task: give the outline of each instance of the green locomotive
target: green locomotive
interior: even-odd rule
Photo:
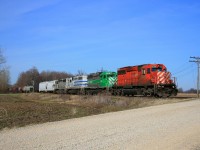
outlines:
[[[88,76],[88,88],[87,86],[86,90],[88,93],[89,94],[96,94],[103,91],[108,90],[109,90],[109,88],[113,86],[116,82],[117,77],[117,73],[116,72],[112,72],[104,71],[105,72],[101,72],[93,73],[89,75]]]
[[[93,73],[88,76],[88,87],[93,87],[100,88],[111,87],[115,84],[117,76],[116,72],[110,72],[104,71],[106,72],[101,72]]]

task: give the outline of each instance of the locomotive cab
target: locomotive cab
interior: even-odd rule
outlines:
[[[159,97],[166,96],[177,95],[177,91],[175,81],[174,82],[171,78],[171,73],[167,71],[167,68],[162,64],[156,64],[158,65],[153,65],[152,68],[152,75],[153,77],[151,78],[152,82],[153,85],[154,83],[154,95],[158,96]]]
[[[167,72],[167,68],[163,65],[162,64],[158,64],[156,65],[152,65],[151,69],[152,73],[150,74],[152,74],[152,78],[150,79],[152,79],[152,83],[154,84],[163,85],[168,84],[172,84],[173,82],[171,79],[171,73],[169,72]]]
[[[100,77],[102,79],[100,85],[101,83],[101,87],[111,87],[115,84],[116,80],[116,73],[114,72],[106,72],[105,74],[105,72],[101,74]]]

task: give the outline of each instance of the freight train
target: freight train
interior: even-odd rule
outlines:
[[[176,96],[178,91],[176,85],[175,81],[171,79],[171,74],[168,72],[166,67],[162,64],[143,64],[145,65],[131,66],[123,67],[118,69],[117,72],[112,72],[106,71],[94,73],[87,75],[71,77],[69,78],[51,81],[41,82],[39,85],[39,92],[52,92],[56,93],[79,94],[88,94],[92,95],[107,92],[111,93],[113,95],[126,95],[130,96],[139,95],[149,96],[162,97]]]
[[[23,88],[19,87],[16,87],[15,86],[8,88],[8,91],[6,92],[13,93],[27,93],[34,92],[34,87],[32,86],[24,86]]]

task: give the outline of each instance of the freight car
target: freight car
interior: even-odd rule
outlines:
[[[34,87],[32,86],[24,86],[22,89],[23,92],[26,93],[34,92]]]
[[[23,88],[14,86],[10,87],[9,86],[8,92],[11,93],[22,93],[23,92]]]
[[[54,80],[52,81],[47,81],[39,83],[39,92],[55,92],[56,88],[57,90],[58,80]]]
[[[177,90],[175,82],[171,78],[171,76],[170,72],[168,72],[166,67],[162,64],[146,64],[142,65],[134,66],[129,66],[121,68],[118,69],[117,83],[112,88],[112,94],[115,95],[142,95],[147,96],[164,97],[168,97],[172,95],[176,95],[177,94]]]

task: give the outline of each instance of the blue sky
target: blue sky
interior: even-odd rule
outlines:
[[[189,63],[189,56],[200,56],[200,0],[103,0],[44,0],[19,0],[14,0],[10,1],[6,0],[0,0],[0,45],[4,50],[4,54],[7,59],[7,64],[10,68],[11,78],[11,83],[15,83],[19,74],[35,66],[37,67],[39,71],[47,70],[64,71],[76,74],[78,70],[82,70],[87,73],[94,72],[101,69],[116,71],[120,67],[150,63],[160,63],[165,64],[172,75],[178,77],[178,85],[184,89],[196,88],[197,72],[197,68],[195,63]]]

